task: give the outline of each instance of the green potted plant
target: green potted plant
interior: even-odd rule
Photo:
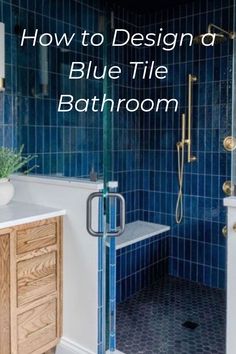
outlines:
[[[10,175],[16,172],[26,165],[32,160],[36,157],[36,155],[22,156],[24,146],[22,145],[19,150],[13,150],[4,147],[0,147],[0,206],[8,204],[14,195],[14,187],[10,181]],[[34,166],[29,169],[23,172],[28,173],[37,166]]]

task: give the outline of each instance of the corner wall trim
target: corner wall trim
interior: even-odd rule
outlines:
[[[57,347],[56,354],[97,354],[81,346],[77,343],[63,336],[58,346]]]

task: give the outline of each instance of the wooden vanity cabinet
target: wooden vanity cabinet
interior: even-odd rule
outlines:
[[[61,336],[62,326],[62,217],[57,217],[0,230],[0,349],[1,354],[42,354],[51,351],[57,344]]]

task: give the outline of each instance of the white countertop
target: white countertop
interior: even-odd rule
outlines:
[[[57,209],[34,204],[30,204],[12,201],[8,205],[4,206],[0,206],[0,229],[20,225],[27,223],[38,221],[44,219],[65,215],[66,211],[63,209]]]
[[[120,249],[149,238],[168,231],[170,227],[165,225],[147,222],[139,220],[128,224],[126,224],[124,233],[116,239],[116,249]]]

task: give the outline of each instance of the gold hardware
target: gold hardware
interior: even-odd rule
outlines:
[[[230,196],[234,194],[234,186],[231,181],[225,181],[222,187],[222,188],[224,192],[227,196]]]
[[[188,79],[188,137],[186,141],[186,142],[188,146],[188,161],[189,163],[195,161],[196,159],[196,157],[192,156],[191,153],[191,147],[192,143],[191,138],[192,120],[192,99],[193,83],[197,81],[197,77],[195,75],[189,74]]]
[[[224,145],[225,150],[230,151],[234,151],[236,148],[236,138],[232,136],[228,136],[224,139],[223,143],[223,147]]]
[[[0,92],[5,91],[5,78],[0,78]]]
[[[227,237],[228,229],[227,231],[227,226],[224,226],[222,229],[222,233],[224,237]]]
[[[177,224],[180,224],[182,220],[183,216],[183,183],[184,165],[185,145],[186,141],[185,140],[185,119],[186,117],[184,113],[182,115],[182,136],[181,141],[177,142],[178,165],[178,180],[179,188],[177,201],[176,206],[176,210],[175,215]]]
[[[222,28],[211,23],[211,24],[208,25],[208,33],[216,33],[212,31],[214,30],[212,29],[215,29],[222,33],[226,35],[231,39],[235,39],[236,34],[235,32],[231,32],[227,31]]]
[[[189,75],[191,76],[191,81],[193,82],[197,82],[197,76],[193,75]]]
[[[185,120],[186,122],[186,116],[184,112],[182,115],[182,134],[181,141],[178,141],[176,144],[177,148],[183,148],[184,150],[184,146],[187,141],[186,142],[185,135],[186,124]]]
[[[182,145],[186,144],[185,143],[185,119],[186,117],[184,112],[182,115]]]
[[[182,147],[184,150],[184,145],[187,144],[188,150],[187,159],[188,163],[198,160],[197,159],[195,155],[194,157],[191,153],[192,140],[191,139],[192,119],[192,99],[193,83],[197,81],[197,77],[195,75],[189,74],[188,77],[188,125],[187,132],[188,130],[188,135],[187,139],[185,138],[186,124],[186,116],[183,112],[182,117],[182,137],[180,142],[177,142],[177,147]]]

